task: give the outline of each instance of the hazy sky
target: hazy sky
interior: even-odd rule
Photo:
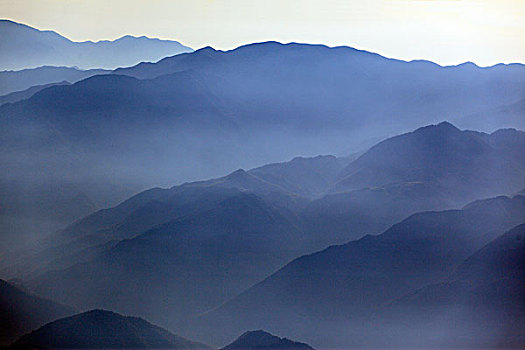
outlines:
[[[0,0],[0,17],[14,20],[42,29],[52,29],[75,41],[88,40],[113,39],[127,34],[174,39],[195,48],[209,45],[219,49],[230,49],[246,43],[273,40],[288,42],[324,43],[330,46],[345,45],[377,52],[386,56],[404,59],[428,59],[443,64],[454,64],[470,60],[481,65],[489,65],[501,62],[525,62],[525,0],[352,0],[342,1],[332,0],[304,1],[270,0],[257,1],[245,0],[186,0]]]

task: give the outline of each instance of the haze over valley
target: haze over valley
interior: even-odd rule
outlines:
[[[495,348],[523,348],[525,344],[525,101],[525,66],[519,62],[481,67],[471,62],[442,66],[429,60],[401,60],[353,47],[271,41],[252,42],[226,51],[207,46],[193,49],[176,41],[128,35],[113,41],[72,41],[54,31],[44,31],[10,20],[0,20],[0,164],[4,171],[0,172],[0,345],[11,348],[220,349]]]

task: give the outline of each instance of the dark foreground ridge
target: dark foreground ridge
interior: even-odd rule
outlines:
[[[48,348],[59,349],[140,349],[145,348],[154,349],[210,349],[210,347],[200,343],[194,342],[173,334],[140,318],[134,317],[126,317],[113,312],[102,310],[94,310],[54,321],[22,337],[11,346],[15,348],[35,348],[44,349]]]
[[[314,349],[307,344],[290,340],[286,338],[280,338],[262,330],[257,330],[255,331],[248,331],[243,334],[232,343],[223,348],[222,350],[237,350],[260,349]]]

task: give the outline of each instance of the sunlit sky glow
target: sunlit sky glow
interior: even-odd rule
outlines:
[[[455,64],[470,60],[483,66],[499,63],[525,62],[525,0],[321,0],[313,1],[265,0],[261,1],[241,0],[146,0],[0,0],[0,17],[24,23],[40,29],[54,30],[75,41],[113,39],[127,34],[177,40],[196,49],[208,45],[218,49],[231,49],[246,43],[266,41],[321,43],[331,46],[345,45],[380,53],[386,56],[409,60],[414,59],[427,59],[442,64]]]

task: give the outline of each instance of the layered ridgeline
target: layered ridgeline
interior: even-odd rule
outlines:
[[[113,69],[119,67],[130,66],[142,62],[156,61],[167,56],[171,56],[184,52],[192,52],[191,48],[184,46],[177,41],[153,39],[142,36],[142,37],[125,36],[114,41],[82,42],[74,42],[52,31],[41,31],[26,25],[7,20],[0,20],[0,70],[16,70],[37,67],[45,65],[60,66],[76,66],[82,68],[106,68]]]
[[[390,138],[370,148],[367,152],[344,168],[338,175],[328,195],[310,204],[304,213],[304,219],[318,230],[328,230],[334,234],[341,233],[343,240],[350,238],[344,234],[349,228],[358,229],[360,233],[378,233],[409,214],[418,211],[461,207],[471,200],[503,194],[516,194],[524,180],[525,162],[521,154],[525,151],[525,132],[507,129],[497,131],[489,135],[471,131],[460,131],[449,123],[444,122],[437,125],[420,128],[413,132]]]
[[[94,310],[57,320],[49,323],[30,333],[23,336],[11,345],[16,349],[24,348],[31,349],[155,349],[210,349],[212,348],[201,343],[191,341],[171,333],[140,318],[134,317],[126,317],[106,310]]]
[[[198,215],[208,215],[211,210],[223,210],[227,203],[229,207],[250,205],[246,208],[255,215],[265,216],[269,211],[271,220],[278,224],[274,228],[280,230],[278,220],[289,227],[287,234],[301,239],[285,250],[302,252],[307,238],[302,232],[297,214],[308,204],[312,197],[329,189],[334,178],[349,160],[329,156],[320,156],[313,158],[296,158],[289,162],[272,164],[247,171],[240,169],[225,177],[199,182],[189,183],[168,189],[155,188],[141,193],[112,208],[99,211],[81,220],[58,233],[38,242],[34,250],[18,251],[5,259],[11,263],[1,273],[10,277],[29,278],[49,270],[63,269],[81,261],[87,261],[97,253],[114,245],[120,240],[133,237],[162,225],[167,230],[174,230],[167,223],[178,223],[181,219],[194,218]],[[224,212],[234,222],[238,217],[244,224],[247,219],[234,211]],[[260,230],[266,232],[270,226],[260,226]],[[255,211],[256,207],[262,209],[259,213]],[[274,249],[280,251],[280,243]],[[266,239],[263,234],[260,239]],[[194,225],[200,224],[195,220]]]
[[[20,336],[49,322],[64,316],[72,315],[75,311],[71,308],[46,299],[35,296],[4,280],[0,280],[0,346],[5,346],[10,344]]]
[[[470,64],[444,68],[424,61],[407,62],[389,59],[375,54],[344,47],[335,48],[297,44],[284,45],[270,42],[245,46],[224,53],[208,48],[167,58],[158,62],[115,71],[112,75],[98,75],[67,86],[54,86],[40,91],[28,99],[0,107],[0,135],[1,163],[11,171],[0,178],[0,190],[14,189],[14,193],[2,193],[5,203],[14,203],[19,190],[32,183],[42,190],[54,184],[76,190],[62,195],[70,199],[82,193],[97,207],[112,205],[132,193],[149,187],[218,176],[239,168],[249,168],[262,164],[289,159],[297,155],[338,154],[365,149],[381,138],[446,118],[465,126],[491,131],[497,128],[522,126],[522,117],[506,121],[490,111],[514,105],[514,115],[521,116],[525,70],[522,65],[499,65],[483,69]],[[48,208],[61,203],[29,191],[20,207],[29,206],[27,211],[19,209],[8,210],[10,226],[3,230],[20,236],[31,231],[30,226],[43,226],[32,221],[31,203],[35,197]],[[40,221],[56,222],[55,229],[63,224],[51,216]],[[79,211],[67,217],[70,222],[86,213]],[[53,82],[71,81],[61,76]],[[482,117],[469,117],[479,112]],[[27,228],[15,232],[17,226]]]
[[[59,83],[66,82],[71,84],[95,75],[107,74],[111,71],[100,69],[93,69],[83,70],[72,67],[63,67],[44,66],[36,68],[19,70],[20,71],[0,71],[0,95],[2,95],[2,103],[15,102],[29,98],[39,91],[54,85],[65,85]]]
[[[523,98],[525,78],[524,66],[520,64],[505,65],[501,64],[486,68],[479,67],[472,63],[443,67],[427,61],[415,61],[407,62],[383,57],[377,54],[346,47],[329,48],[321,45],[293,44],[281,44],[274,41],[243,46],[231,51],[217,51],[210,47],[201,49],[191,54],[166,58],[154,64],[142,63],[134,67],[117,69],[114,73],[127,75],[142,79],[149,79],[186,70],[192,70],[224,78],[221,82],[221,95],[229,100],[243,102],[249,110],[251,119],[278,120],[285,126],[291,124],[306,129],[319,126],[321,120],[328,129],[334,124],[342,126],[364,127],[365,136],[369,136],[366,126],[373,124],[378,132],[400,132],[425,123],[441,120],[444,116],[460,123],[466,118],[470,124],[459,124],[463,127],[486,130],[491,130],[505,126],[523,127],[523,121],[518,118],[499,119],[487,115],[476,121],[466,117],[474,113],[479,113],[514,104]],[[510,89],[504,93],[499,88],[499,82]]]
[[[5,95],[0,96],[0,105],[7,103],[12,103],[27,99],[34,95],[37,92],[52,86],[69,85],[70,83],[64,80],[64,81],[48,83],[41,85],[32,85],[29,88],[22,90],[8,93]]]
[[[523,225],[503,234],[517,224],[525,222],[525,197],[517,196],[513,198],[501,197],[475,202],[460,210],[417,213],[395,225],[379,236],[366,236],[361,239],[298,258],[269,277],[218,308],[202,316],[190,328],[190,334],[198,335],[199,327],[210,343],[221,343],[244,328],[261,328],[284,333],[319,347],[335,348],[374,347],[466,347],[520,347],[523,343],[524,322],[523,290]]]
[[[296,158],[289,162],[272,164],[247,171],[239,170],[224,177],[207,181],[189,183],[169,189],[153,189],[142,193],[111,209],[100,211],[82,220],[44,242],[39,242],[39,250],[14,254],[19,263],[9,258],[11,265],[2,272],[10,277],[26,277],[47,270],[68,267],[83,256],[82,261],[122,239],[133,237],[159,225],[190,215],[213,209],[229,197],[239,194],[238,190],[252,192],[251,198],[264,199],[264,205],[270,206],[305,234],[301,243],[294,244],[295,250],[305,252],[354,239],[368,233],[380,233],[396,222],[417,211],[460,207],[477,198],[515,194],[525,186],[525,165],[521,155],[525,150],[525,133],[514,130],[503,130],[490,134],[459,130],[448,123],[442,123],[386,140],[375,146],[355,160],[325,156],[310,158]],[[374,159],[383,159],[383,167]],[[391,156],[392,150],[396,150],[396,157]],[[440,166],[433,175],[436,164]]]
[[[508,129],[489,134],[459,130],[446,122],[386,140],[353,160],[333,157],[298,158],[286,163],[272,164],[247,171],[239,170],[221,178],[185,184],[168,189],[155,188],[141,193],[115,207],[97,212],[39,243],[37,250],[18,252],[1,273],[23,279],[30,288],[41,295],[84,309],[102,307],[126,314],[137,314],[160,325],[190,333],[203,331],[195,339],[209,339],[213,345],[222,345],[248,328],[263,329],[305,340],[316,346],[348,345],[338,337],[330,344],[332,334],[313,339],[308,317],[332,315],[339,321],[344,313],[367,316],[374,307],[411,291],[447,277],[452,268],[498,234],[525,221],[523,197],[502,197],[470,205],[461,210],[418,214],[393,227],[380,236],[370,236],[349,244],[348,252],[339,257],[349,263],[327,259],[329,267],[349,268],[348,276],[337,271],[321,271],[316,281],[292,277],[301,293],[296,296],[294,288],[284,290],[294,294],[282,297],[292,305],[273,304],[273,297],[261,296],[263,303],[252,299],[238,310],[227,305],[218,320],[205,318],[194,326],[188,320],[210,311],[248,289],[296,257],[322,249],[331,244],[348,242],[369,233],[380,233],[415,212],[461,207],[474,198],[516,193],[524,188],[523,132]],[[370,152],[380,159],[391,160],[381,172],[391,178],[367,176],[368,184],[359,175],[353,178],[348,174],[372,173],[377,165],[370,161]],[[443,171],[430,178],[424,170],[426,164],[433,161],[443,165]],[[291,329],[296,314],[305,315],[304,328]],[[265,324],[252,323],[251,316],[257,319],[261,313],[271,318]],[[251,309],[253,303],[268,306],[268,312]],[[398,150],[399,158],[390,159],[390,149]],[[280,291],[272,288],[271,295],[280,298]],[[400,172],[403,163],[413,171]],[[493,160],[499,167],[497,171],[489,165]],[[330,247],[329,252],[348,249]],[[311,272],[309,266],[305,275],[317,276]],[[321,283],[333,277],[326,287]],[[375,278],[363,280],[368,275]]]
[[[525,307],[522,302],[525,298],[525,287],[523,283],[525,276],[525,223],[510,230],[489,243],[467,259],[443,282],[423,287],[392,302],[374,317],[382,320],[382,331],[392,336],[400,331],[408,335],[404,343],[409,345],[411,336],[415,339],[427,338],[443,346],[485,347],[490,346],[497,348],[519,348],[525,344]]]
[[[80,190],[66,193],[63,197],[75,197],[80,191],[99,207],[124,199],[121,195],[153,186],[213,177],[239,169],[289,159],[297,155],[338,154],[365,149],[386,136],[406,131],[445,118],[457,121],[460,125],[491,131],[499,127],[522,127],[522,119],[503,121],[488,111],[515,104],[519,110],[525,82],[525,68],[518,64],[480,68],[471,63],[447,68],[425,61],[405,62],[346,47],[330,48],[323,46],[269,42],[249,45],[225,52],[208,48],[167,58],[158,62],[117,70],[111,75],[97,75],[68,86],[55,86],[39,91],[29,99],[0,106],[0,137],[1,163],[11,171],[0,178],[0,190],[26,188],[28,183],[47,189],[51,184],[66,185]],[[16,223],[4,232],[12,231],[33,215],[30,211],[13,210],[8,217]],[[13,195],[1,193],[7,204],[14,202]],[[25,206],[40,194],[27,193]],[[60,202],[41,198],[44,205],[50,207]],[[70,222],[80,216],[79,212],[69,217]],[[484,117],[467,117],[480,112]]]

